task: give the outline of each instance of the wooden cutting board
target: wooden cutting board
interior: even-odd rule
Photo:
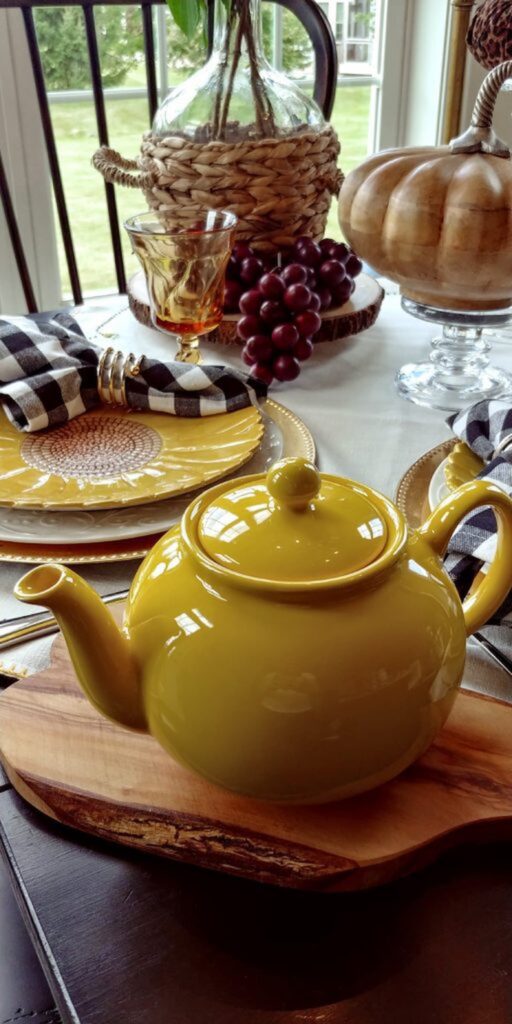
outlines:
[[[0,756],[11,783],[28,802],[57,821],[102,838],[199,865],[282,886],[309,889],[341,890],[358,889],[382,883],[423,865],[442,850],[470,840],[512,835],[512,706],[481,696],[461,692],[444,731],[424,757],[403,775],[379,789],[351,800],[315,807],[284,807],[236,797],[209,784],[171,760],[150,736],[132,733],[101,718],[81,694],[62,638],[54,644],[52,666],[42,674],[15,683],[0,698]]]

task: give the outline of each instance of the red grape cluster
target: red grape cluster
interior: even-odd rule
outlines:
[[[345,304],[355,288],[354,280],[362,268],[361,260],[344,244],[327,238],[318,243],[306,236],[298,239],[279,267],[265,265],[248,244],[240,241],[235,246],[228,266],[225,299],[226,312],[240,311],[242,315],[237,326],[238,337],[244,342],[242,356],[252,375],[268,385],[274,380],[291,381],[300,374],[300,363],[308,359],[313,351],[313,339],[321,327],[321,312]]]

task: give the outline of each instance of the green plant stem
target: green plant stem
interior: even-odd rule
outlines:
[[[247,18],[246,41],[248,49],[251,77],[251,84],[255,103],[256,117],[258,127],[264,136],[275,136],[276,130],[273,108],[263,85],[259,71],[253,28],[249,15],[247,13]]]
[[[221,106],[221,111],[218,132],[215,138],[222,139],[225,133],[236,73],[240,61],[245,25],[245,19],[243,16],[243,11],[241,11],[235,40],[234,49],[228,81]],[[232,7],[235,7],[234,0],[232,0]]]
[[[215,103],[212,127],[212,135],[214,139],[218,139],[220,125],[221,107],[225,86],[225,82],[229,53],[235,18],[235,5],[230,3],[226,31],[226,37],[224,50],[221,57],[219,69],[219,78],[216,91]]]
[[[226,45],[222,63],[222,70],[219,79],[213,122],[213,138],[224,139],[226,130],[236,74],[239,65],[244,38],[248,51],[252,91],[254,100],[257,132],[262,136],[274,136],[276,132],[274,113],[269,99],[265,91],[258,68],[258,58],[248,0],[231,0],[230,10],[229,31],[226,36]],[[239,15],[239,20],[227,86],[224,85],[235,14]]]
[[[225,138],[236,75],[240,62],[244,40],[247,47],[249,62],[251,87],[254,101],[256,128],[260,136],[273,136],[276,132],[274,112],[260,75],[254,30],[250,12],[249,0],[222,0],[228,12],[224,48],[219,60],[218,77],[211,128],[211,135],[214,140]],[[206,0],[167,0],[172,16],[188,37],[194,32],[202,8],[206,13]],[[232,53],[231,48],[236,19],[237,15],[239,19]]]
[[[243,7],[241,15],[244,22],[244,36],[248,52],[251,81],[251,85],[255,108],[256,125],[259,132],[262,136],[266,134],[265,117],[265,109],[263,99],[263,89],[257,67],[257,57],[254,40],[252,23],[248,5],[248,0],[241,0]]]

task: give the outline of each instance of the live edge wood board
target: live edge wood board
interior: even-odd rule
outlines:
[[[352,336],[371,327],[377,319],[384,297],[384,290],[374,278],[364,273],[357,278],[355,291],[352,297],[344,306],[334,310],[330,310],[323,314],[321,330],[315,338],[315,342],[326,341],[331,342]],[[128,300],[131,311],[136,319],[145,326],[151,326],[151,316],[148,293],[143,271],[137,271],[128,282]],[[226,344],[240,344],[236,331],[238,316],[230,314],[225,316],[219,328],[207,340]]]
[[[265,804],[230,795],[201,780],[168,757],[151,737],[132,733],[101,718],[82,696],[61,638],[54,645],[52,666],[42,674],[15,683],[0,698],[0,756],[11,783],[29,803],[61,823],[112,841],[191,863],[282,886],[335,891],[364,888],[390,880],[433,859],[439,851],[470,840],[512,835],[512,706],[484,697],[462,692],[442,734],[421,761],[396,780],[364,796],[339,803],[314,807],[287,807]]]

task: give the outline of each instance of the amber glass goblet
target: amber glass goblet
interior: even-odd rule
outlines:
[[[233,245],[237,218],[229,211],[206,210],[187,228],[173,229],[172,221],[159,218],[153,211],[139,214],[124,222],[134,251],[141,263],[146,276],[152,321],[159,330],[176,338],[179,344],[176,360],[196,364],[201,361],[199,346],[200,338],[216,329],[221,322],[223,315],[225,273]]]

